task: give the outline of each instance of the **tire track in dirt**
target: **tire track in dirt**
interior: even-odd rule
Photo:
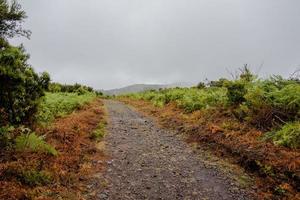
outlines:
[[[193,152],[192,148],[182,140],[175,136],[173,132],[164,130],[156,126],[152,120],[143,116],[126,105],[117,101],[106,100],[105,104],[107,108],[110,120],[107,129],[108,133],[104,140],[106,143],[106,152],[111,159],[107,162],[107,169],[103,176],[106,188],[97,194],[99,199],[170,199],[216,199],[220,200],[225,199],[235,199],[244,200],[253,199],[250,194],[251,192],[244,189],[235,181],[228,176],[213,168],[207,167],[197,154]]]

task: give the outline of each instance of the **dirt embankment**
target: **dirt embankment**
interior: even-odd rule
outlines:
[[[270,143],[259,140],[262,132],[253,127],[249,126],[248,124],[237,121],[228,110],[222,110],[218,109],[202,112],[195,112],[191,114],[185,113],[174,104],[170,104],[160,108],[153,106],[150,102],[128,99],[122,99],[122,101],[133,106],[147,115],[154,116],[162,126],[179,132],[184,134],[188,142],[192,143],[196,142],[209,149],[219,156],[228,158],[242,166],[250,172],[257,176],[257,184],[261,190],[259,195],[263,198],[284,199],[300,199],[299,189],[300,191],[300,151],[274,145]]]
[[[91,198],[93,191],[87,187],[92,180],[95,179],[95,174],[102,170],[103,166],[102,161],[104,157],[103,153],[96,148],[96,143],[90,139],[90,134],[104,118],[103,104],[100,100],[96,100],[77,111],[65,117],[57,119],[51,126],[51,128],[38,129],[35,131],[42,135],[46,134],[46,141],[55,147],[58,152],[57,156],[46,155],[42,153],[22,152],[9,151],[1,152],[0,167],[0,199],[76,199]],[[45,172],[46,175],[41,176],[40,172]],[[43,181],[46,177],[48,181]],[[34,185],[35,181],[39,184]],[[27,174],[28,177],[23,177]],[[28,181],[22,181],[23,179]]]

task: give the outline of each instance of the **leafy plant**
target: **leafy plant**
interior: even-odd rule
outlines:
[[[211,81],[204,89],[202,84],[199,85],[200,88],[182,88],[164,89],[157,91],[149,91],[127,95],[127,97],[150,101],[156,106],[161,107],[171,102],[176,103],[178,107],[182,108],[187,112],[192,112],[198,110],[204,110],[213,107],[220,107],[230,109],[226,106],[231,105],[230,111],[237,119],[245,121],[265,131],[276,130],[265,134],[265,138],[273,140],[275,144],[285,146],[292,148],[300,148],[299,140],[300,136],[299,130],[300,108],[300,83],[299,79],[285,79],[280,76],[273,76],[267,79],[258,79],[251,72],[246,66],[240,70],[240,75],[236,76],[236,80],[229,80],[221,78],[217,81]],[[231,128],[231,124],[224,124],[224,127]]]
[[[104,137],[105,133],[105,124],[102,122],[100,122],[96,129],[92,132],[90,138],[97,141],[102,138]]]
[[[8,47],[0,51],[0,97],[1,99],[0,104],[0,108],[8,117],[8,122],[11,124],[19,124],[30,121],[37,110],[38,103],[40,98],[44,95],[44,90],[48,85],[50,79],[48,74],[44,73],[40,76],[34,72],[34,71],[27,63],[28,56],[22,47]]]
[[[11,46],[7,40],[16,36],[24,36],[29,38],[31,32],[23,29],[21,24],[27,16],[19,4],[15,1],[0,0],[0,78],[0,114],[2,115],[0,118],[0,125],[19,124],[31,121],[33,115],[35,114],[39,99],[43,94],[43,90],[47,88],[50,80],[49,74],[45,73],[39,76],[27,63],[29,57],[22,46],[18,47]]]
[[[291,123],[289,123],[283,126],[280,130],[273,132],[271,132],[267,134],[268,138],[272,139],[273,141],[276,145],[280,145],[292,148],[300,148],[300,123],[298,120],[297,122]]]
[[[228,101],[230,105],[239,105],[245,101],[245,96],[247,92],[246,88],[246,84],[244,81],[238,80],[236,81],[227,81],[224,85],[226,89],[227,87],[227,93]]]
[[[34,152],[43,152],[51,155],[56,156],[58,153],[53,146],[50,145],[45,142],[43,137],[41,136],[37,136],[33,131],[32,133],[22,134],[15,139],[15,147],[17,151],[24,151],[28,150]]]
[[[15,178],[22,183],[32,187],[37,186],[41,186],[46,185],[51,183],[53,179],[51,173],[45,170],[39,171],[35,169],[25,169],[18,167],[19,168],[11,167],[13,168],[8,168],[4,170],[3,171],[3,177],[0,178],[6,179],[10,179],[13,177]]]
[[[84,93],[83,95],[79,95],[76,93],[64,93],[61,92],[57,93],[46,93],[46,95],[40,105],[38,111],[36,118],[38,123],[42,125],[45,125],[51,122],[57,117],[66,115],[79,108],[88,102],[92,101],[96,96],[96,94],[88,92],[89,93]]]
[[[269,79],[271,80],[257,81],[248,86],[246,95],[244,96],[245,102],[239,108],[244,112],[245,118],[248,121],[260,127],[270,127],[281,124],[287,121],[293,121],[299,119],[300,113],[300,84],[293,83],[288,80],[285,83],[282,79],[280,85],[275,79]]]
[[[12,126],[7,126],[3,127],[0,127],[0,148],[4,148],[10,146],[12,146],[13,142],[13,137],[14,139],[13,131],[16,129]]]
[[[46,185],[52,182],[52,177],[49,173],[45,171],[27,170],[26,171],[22,171],[18,176],[18,179],[23,183],[30,186],[39,186]]]

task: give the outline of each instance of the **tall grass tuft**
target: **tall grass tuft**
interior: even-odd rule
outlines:
[[[54,147],[45,142],[43,137],[42,136],[38,136],[33,132],[31,133],[25,134],[23,133],[15,139],[15,147],[17,151],[24,151],[41,152],[49,154],[55,156],[58,154]]]

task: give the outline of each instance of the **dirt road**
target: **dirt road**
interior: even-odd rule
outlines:
[[[233,180],[231,175],[222,172],[215,166],[210,168],[200,155],[194,152],[192,147],[179,138],[173,132],[161,129],[150,119],[142,115],[133,109],[119,102],[108,100],[105,103],[109,116],[109,124],[107,128],[108,133],[104,140],[106,144],[106,152],[110,159],[107,163],[107,168],[104,174],[105,184],[105,190],[98,194],[98,199],[120,199],[124,200],[129,199],[168,199],[172,200],[179,199],[214,199],[218,200],[227,199],[252,199],[250,193],[249,189],[243,189],[239,182]]]

